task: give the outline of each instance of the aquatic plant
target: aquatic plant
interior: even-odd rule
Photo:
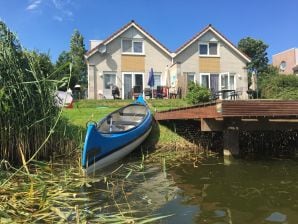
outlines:
[[[55,97],[56,81],[51,80],[51,75],[45,68],[41,62],[39,53],[34,52],[30,52],[22,48],[16,37],[6,26],[1,20],[0,22],[0,150],[0,158],[12,163],[26,163],[34,158],[42,158],[49,159],[54,153],[60,154],[73,149],[71,137],[75,132],[75,129],[70,133],[66,132],[67,128],[66,122],[60,122],[62,110],[55,105]]]

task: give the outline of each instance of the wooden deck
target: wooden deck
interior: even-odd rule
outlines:
[[[157,112],[155,114],[155,120],[168,120],[191,119],[199,119],[212,118],[216,119],[221,118],[273,118],[291,119],[294,118],[298,118],[298,101],[292,100],[226,100],[209,103],[201,104],[189,107],[178,108],[165,111]]]

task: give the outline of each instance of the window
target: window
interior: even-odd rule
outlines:
[[[222,73],[221,76],[221,89],[228,89],[235,90],[235,73]]]
[[[219,55],[218,48],[218,43],[214,42],[209,42],[211,43],[200,43],[199,46],[199,54],[203,56],[217,56]]]
[[[201,74],[201,86],[207,88],[209,88],[209,74]]]
[[[154,87],[156,90],[157,86],[161,86],[161,73],[159,72],[154,72]]]
[[[284,71],[286,68],[286,64],[287,66],[286,61],[283,61],[281,62],[279,67],[281,71]]]
[[[133,53],[140,54],[144,53],[143,41],[138,40],[134,40],[124,39],[122,41],[122,52],[125,53],[130,53],[135,54]]]
[[[132,41],[130,40],[123,40],[122,43],[122,51],[125,52],[132,52]]]
[[[112,84],[116,85],[116,74],[104,74],[104,88],[106,89],[110,89],[110,87]]]
[[[217,51],[217,43],[209,43],[209,55],[217,55],[218,54]]]
[[[191,72],[187,73],[187,82],[188,84],[192,82],[195,82],[195,73]]]
[[[208,53],[208,45],[206,44],[200,44],[200,48],[199,52],[200,50],[200,55],[207,55]]]
[[[138,41],[134,41],[136,42],[133,42],[134,49],[134,53],[143,53],[143,42]]]

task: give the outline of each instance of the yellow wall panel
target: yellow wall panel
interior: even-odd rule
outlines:
[[[121,58],[121,68],[122,72],[127,71],[132,71],[145,72],[145,56],[143,55],[122,55]]]
[[[199,72],[220,72],[220,58],[218,57],[199,57]]]

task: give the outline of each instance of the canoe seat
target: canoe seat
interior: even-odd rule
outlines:
[[[113,121],[113,125],[128,125],[126,126],[131,125],[137,126],[136,125],[140,122],[131,121],[127,121],[121,120],[119,121]]]
[[[120,115],[123,116],[134,116],[143,117],[146,115],[142,113],[125,113],[121,112]]]

